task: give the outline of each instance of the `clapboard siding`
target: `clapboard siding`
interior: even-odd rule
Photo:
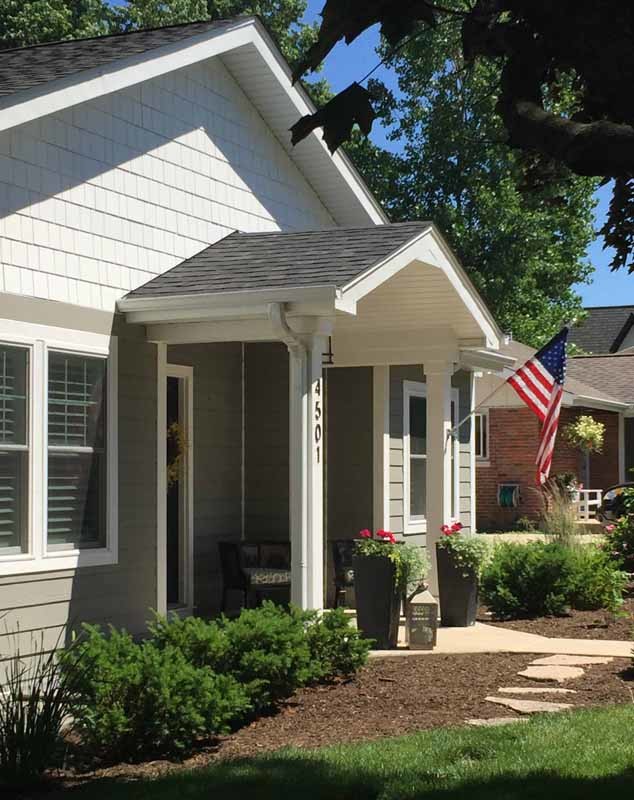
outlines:
[[[218,57],[209,61],[70,108],[0,134],[0,291],[78,304],[82,306],[111,310],[116,299],[236,229],[247,231],[314,229],[334,226],[333,219]]]
[[[406,500],[403,495],[403,381],[425,382],[424,369],[423,365],[390,367],[390,522],[392,531],[403,535],[403,504]],[[458,436],[459,442],[459,507],[460,519],[467,532],[470,532],[471,514],[470,421],[461,426]],[[458,389],[459,416],[460,420],[470,412],[470,373],[463,371],[457,371],[452,378],[452,386]],[[407,534],[408,540],[424,544],[426,537],[422,534]]]
[[[119,338],[119,375],[118,390],[119,420],[119,560],[116,565],[20,576],[0,577],[0,658],[9,656],[17,645],[27,654],[40,645],[42,635],[45,647],[53,646],[62,634],[62,642],[83,622],[109,623],[125,627],[135,633],[143,631],[150,609],[156,605],[156,347],[144,340],[142,329],[121,324],[114,330]]]
[[[194,374],[194,454],[194,605],[199,611],[207,612],[219,609],[222,583],[218,553],[218,541],[239,539],[241,527],[242,389],[242,345],[237,343],[176,346],[168,348],[168,363],[191,366]]]

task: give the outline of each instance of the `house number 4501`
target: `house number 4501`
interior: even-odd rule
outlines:
[[[321,463],[321,442],[323,433],[322,424],[322,418],[323,414],[322,407],[322,380],[318,379],[315,384],[314,393],[314,438],[317,463]]]

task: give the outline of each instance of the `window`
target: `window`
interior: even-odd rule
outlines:
[[[29,349],[10,346],[1,344],[0,349],[0,556],[24,552],[28,547],[28,482],[29,460],[29,387],[28,383],[29,363]]]
[[[485,461],[489,458],[488,446],[489,432],[489,427],[488,412],[480,413],[474,415],[475,427],[475,454],[477,459]]]
[[[106,359],[50,351],[48,358],[48,494],[47,510],[48,530],[47,546],[49,550],[88,547],[103,547],[105,543],[105,491],[106,487],[105,448],[106,434],[105,411]]]
[[[116,338],[96,333],[81,332],[17,321],[0,321],[0,576],[117,563],[117,436]]]
[[[404,532],[409,533],[425,532],[426,528],[427,451],[427,405],[425,384],[411,381],[404,381],[403,388],[404,393],[403,436]],[[454,437],[452,441],[451,454],[451,502],[452,516],[459,516],[459,478],[460,448],[458,438]],[[458,389],[451,389],[451,426],[455,425],[458,418],[459,403]]]

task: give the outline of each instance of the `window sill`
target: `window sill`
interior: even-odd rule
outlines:
[[[427,534],[427,525],[425,521],[420,523],[410,523],[404,525],[403,534],[404,536],[415,534]]]
[[[71,570],[75,570],[79,568],[110,565],[118,564],[118,557],[117,552],[103,548],[84,551],[61,551],[54,553],[50,553],[38,559],[31,555],[0,557],[0,576],[23,575],[38,573]]]
[[[490,467],[491,463],[489,459],[486,459],[476,458],[476,467]]]

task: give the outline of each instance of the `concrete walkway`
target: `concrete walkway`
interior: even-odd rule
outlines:
[[[438,628],[437,646],[432,651],[408,650],[403,647],[393,650],[371,651],[372,657],[415,656],[434,654],[485,653],[505,652],[535,654],[558,654],[623,657],[630,658],[633,654],[633,644],[629,641],[553,638],[508,629],[480,623],[467,628]]]

